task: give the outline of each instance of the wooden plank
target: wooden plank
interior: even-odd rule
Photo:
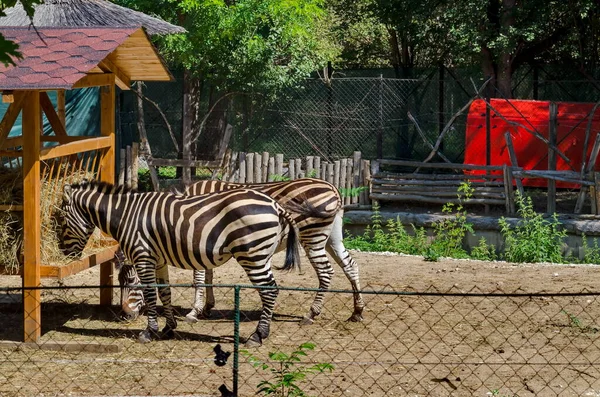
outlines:
[[[43,91],[40,95],[40,101],[41,107],[47,118],[54,132],[60,143],[66,143],[67,133],[64,125],[54,108],[54,107],[47,93]]]
[[[94,73],[92,74],[88,74],[76,82],[72,87],[73,89],[80,88],[102,86],[114,86],[115,78],[115,74],[106,74]]]
[[[502,171],[502,166],[490,166],[470,164],[448,163],[426,163],[414,161],[397,160],[385,159],[378,159],[377,161],[380,165],[385,164],[385,165],[406,166],[420,168],[437,168],[444,169],[467,170],[477,170]]]
[[[152,158],[147,160],[149,165],[156,166],[163,166],[186,167],[194,167],[203,168],[201,167],[215,168],[220,167],[221,161],[192,160]]]
[[[80,139],[50,148],[41,149],[40,156],[41,160],[46,160],[54,158],[61,157],[83,152],[108,148],[109,150],[113,147],[114,137],[110,136],[104,136],[100,137],[96,137],[92,138]],[[108,168],[105,168],[105,173],[110,171]],[[105,167],[109,167],[109,164],[105,164]]]
[[[95,266],[104,264],[113,260],[115,253],[119,248],[118,244],[108,247],[102,251],[71,262],[65,265],[58,266],[48,265],[41,265],[41,277],[46,278],[53,278],[62,279],[64,278]]]
[[[516,167],[518,167],[518,163],[515,150],[512,141],[509,131],[505,132],[505,140],[508,150],[510,160],[513,167],[513,174],[515,174]],[[517,177],[516,179],[515,179],[518,191],[521,197],[524,197],[524,190],[521,179]]]
[[[41,240],[40,187],[40,152],[41,142],[40,137],[41,119],[40,96],[39,91],[32,91],[26,95],[23,105],[23,134],[24,138],[23,147],[23,194],[24,198],[23,213],[24,222],[23,231],[23,251],[24,255],[23,274],[23,287],[40,287]],[[41,336],[41,292],[38,288],[31,290],[24,290],[23,294],[24,314],[24,342],[38,342]]]
[[[130,90],[131,82],[130,78],[118,67],[114,63],[111,59],[115,56],[111,54],[109,56],[99,63],[99,67],[105,72],[109,72],[115,74],[115,82],[118,87],[123,90]]]
[[[5,146],[4,142],[6,141],[11,130],[22,109],[26,94],[23,92],[16,92],[14,102],[9,105],[0,123],[0,148],[5,148],[11,146]]]
[[[255,182],[254,177],[254,153],[251,152],[246,154],[246,183],[253,183]]]
[[[65,90],[57,90],[57,112],[59,119],[60,119],[63,126],[66,126],[66,94]]]
[[[23,206],[21,205],[15,205],[11,204],[5,205],[7,204],[4,204],[0,205],[0,211],[11,211],[18,212],[23,211]]]
[[[435,204],[457,203],[461,203],[458,199],[450,198],[444,198],[426,197],[415,195],[390,195],[374,193],[370,193],[370,198],[373,200],[396,201],[408,201],[423,202]],[[463,204],[479,204],[500,205],[504,205],[505,201],[504,199],[471,199],[466,201],[462,200]]]
[[[353,151],[353,172],[352,176],[353,182],[352,181],[353,187],[360,187],[361,183],[361,151]],[[358,204],[359,200],[359,195],[351,197],[351,204]]]
[[[114,75],[109,75],[109,85],[101,88],[100,93],[100,107],[101,111],[100,130],[102,136],[108,143],[108,148],[104,151],[101,159],[99,172],[101,181],[115,184],[115,172],[116,166],[115,162],[116,156],[116,149],[115,144],[116,140],[115,133],[115,106],[116,102],[115,93]],[[113,284],[113,266],[112,262],[106,262],[100,265],[100,286],[109,286]],[[107,306],[112,305],[112,290],[109,288],[100,288],[100,304]]]

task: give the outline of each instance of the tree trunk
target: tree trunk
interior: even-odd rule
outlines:
[[[399,47],[398,39],[397,35],[396,30],[392,28],[388,28],[389,38],[390,52],[391,58],[391,62],[394,69],[396,78],[401,78],[400,71],[400,61],[401,57]]]
[[[229,97],[224,97],[219,93],[215,93],[211,87],[208,109],[209,114],[203,131],[200,132],[196,154],[199,159],[212,161],[219,160],[217,157],[225,135],[227,124],[227,112],[230,102]]]
[[[192,160],[194,140],[193,141],[194,132],[199,124],[199,111],[201,96],[201,79],[197,76],[193,75],[190,71],[186,70],[184,72],[183,101],[183,118],[181,158],[185,160]],[[192,169],[188,167],[184,167],[182,173],[182,179],[185,185],[191,183],[192,173]]]

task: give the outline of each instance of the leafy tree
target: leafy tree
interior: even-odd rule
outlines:
[[[18,49],[18,45],[12,41],[8,40],[0,33],[0,60],[5,66],[14,65],[14,58],[21,58],[22,56]],[[21,0],[20,2],[30,19],[33,17],[34,9],[34,5],[42,3],[44,0]],[[11,7],[15,6],[18,0],[0,0],[0,17],[6,16],[4,10]]]

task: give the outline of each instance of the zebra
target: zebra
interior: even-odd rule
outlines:
[[[220,191],[229,191],[251,187],[268,195],[291,212],[293,218],[299,229],[299,238],[319,280],[319,289],[309,311],[302,320],[300,324],[311,324],[322,310],[325,291],[329,288],[334,271],[327,256],[326,251],[333,257],[337,264],[341,266],[353,289],[354,309],[348,321],[358,322],[363,320],[362,314],[365,306],[360,290],[359,270],[358,265],[343,245],[343,211],[341,198],[337,189],[326,181],[314,178],[301,178],[296,180],[251,184],[242,184],[211,180],[200,181],[186,187],[185,195],[200,195]],[[201,316],[208,317],[215,303],[212,287],[207,287],[207,301],[203,308],[203,289],[197,286],[204,284],[212,284],[213,276],[212,268],[205,271],[193,270],[193,282],[195,289],[193,309],[184,317],[187,322],[196,322]],[[302,207],[314,207],[330,215],[325,218],[305,215],[302,211]],[[136,283],[135,269],[131,266],[123,266],[119,274],[126,273],[126,277],[132,285]],[[125,310],[129,310],[130,317],[135,315],[126,302],[122,302]],[[136,301],[130,297],[129,302]]]
[[[287,245],[285,262],[282,269],[289,270],[299,265],[299,256],[297,244],[297,229],[289,213],[268,195],[249,189],[241,189],[200,196],[183,196],[167,192],[140,193],[101,182],[86,182],[64,186],[61,208],[62,215],[61,249],[65,255],[81,255],[83,248],[96,227],[117,241],[127,258],[133,263],[141,281],[145,286],[143,292],[147,305],[148,322],[146,329],[139,334],[138,341],[142,343],[150,342],[154,335],[158,335],[158,325],[156,305],[156,290],[149,285],[157,281],[163,283],[156,275],[165,274],[167,264],[187,269],[204,270],[220,266],[234,256],[245,271],[253,285],[272,287],[258,289],[262,304],[262,311],[256,330],[246,341],[248,347],[260,346],[269,333],[273,310],[278,291],[270,264],[272,256],[287,233]],[[170,302],[163,301],[167,323],[162,332],[164,337],[172,337],[177,325]],[[161,296],[166,292],[159,289]]]

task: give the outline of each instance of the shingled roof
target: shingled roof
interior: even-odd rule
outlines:
[[[150,35],[160,34],[181,33],[187,32],[184,28],[174,25],[152,16],[120,6],[105,0],[45,0],[43,4],[34,5],[33,25],[37,27],[97,27],[101,26],[122,27],[138,27],[143,26]],[[29,26],[31,22],[21,4],[17,2],[17,5],[4,10],[6,16],[0,18],[0,26]]]
[[[36,33],[35,29],[20,27],[0,27],[0,32],[6,38],[19,44],[19,49],[24,59],[15,59],[16,65],[7,67],[0,64],[0,89],[71,89],[75,83],[91,72],[103,72],[96,67],[107,59],[131,80],[169,80],[173,78],[152,45],[142,28],[38,28]]]

